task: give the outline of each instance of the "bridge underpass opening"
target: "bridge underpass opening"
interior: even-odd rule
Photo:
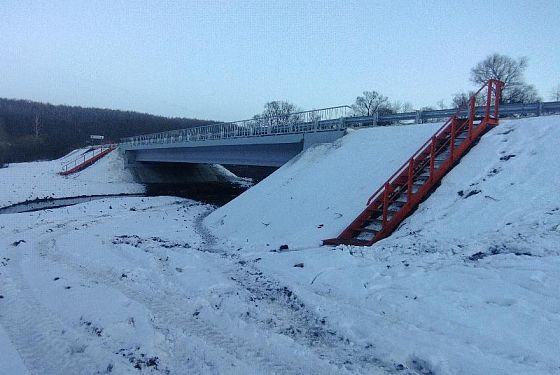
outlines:
[[[275,171],[277,167],[244,166],[226,166],[188,163],[136,162],[132,169],[137,180],[145,185],[147,196],[174,196],[191,199],[220,206],[230,201],[242,193],[251,186],[250,182],[242,178],[248,178],[257,183]],[[231,177],[230,172],[241,178],[236,179]]]

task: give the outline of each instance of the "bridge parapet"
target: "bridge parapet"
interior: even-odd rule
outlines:
[[[226,123],[219,123],[203,126],[124,138],[121,140],[121,144],[133,146],[143,145],[179,143],[195,141],[216,140],[235,138],[260,137],[271,135],[297,134],[318,131],[328,131],[344,129],[343,119],[352,115],[352,109],[348,106],[337,106],[316,110],[293,113],[284,116],[268,117],[256,117],[251,119]]]

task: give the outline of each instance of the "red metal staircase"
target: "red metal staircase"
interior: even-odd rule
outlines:
[[[478,140],[489,128],[497,125],[499,121],[499,104],[503,82],[496,80],[490,80],[469,98],[469,102],[462,107],[400,168],[369,198],[366,209],[336,238],[324,240],[323,245],[335,245],[344,244],[362,246],[368,246],[390,235],[404,219],[412,213],[419,203],[429,196],[443,177]],[[477,101],[486,103],[481,107],[476,107]]]
[[[107,145],[104,145],[93,148],[91,150],[84,153],[79,157],[64,165],[63,167],[63,171],[59,172],[59,174],[65,176],[82,170],[93,164],[100,159],[115,149],[117,145],[111,144]]]

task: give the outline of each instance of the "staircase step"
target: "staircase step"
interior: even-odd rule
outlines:
[[[341,245],[366,246],[371,246],[372,242],[371,240],[361,240],[353,238],[349,239],[339,238],[333,238],[331,239],[323,240],[323,245],[334,245],[332,246]]]
[[[400,203],[405,204],[408,202],[406,195],[407,194],[402,194],[402,195],[397,198],[397,199],[392,202],[396,203]]]
[[[357,232],[364,232],[371,233],[375,233],[375,234],[379,232],[381,230],[366,228],[354,228],[353,230]]]
[[[396,213],[400,211],[402,206],[400,207],[396,207],[391,204],[388,208],[387,206],[387,220],[391,220]]]
[[[382,208],[368,208],[367,210],[370,214],[372,217],[374,214],[381,215],[383,211],[382,212]]]
[[[375,230],[379,231],[383,226],[383,221],[379,219],[368,219],[361,224],[365,226],[363,227],[355,227],[351,229],[360,231],[363,229],[368,229]]]
[[[393,201],[388,207],[387,209],[389,213],[395,213],[399,211],[402,206],[404,206],[404,204],[399,202]]]

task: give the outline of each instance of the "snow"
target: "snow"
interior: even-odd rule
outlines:
[[[0,169],[0,207],[8,206],[13,204],[35,199],[68,197],[88,195],[105,195],[129,193],[144,193],[144,188],[141,184],[135,183],[131,174],[128,170],[123,169],[123,158],[118,149],[110,153],[91,166],[80,172],[66,176],[57,175],[63,170],[64,164],[73,160],[89,149],[87,148],[76,150],[57,160],[25,163],[11,163],[8,168]]]
[[[322,239],[336,236],[364,207],[368,197],[438,128],[439,124],[378,128],[353,131],[333,145],[320,145],[306,152],[228,204],[218,209],[189,200],[169,197],[133,197],[104,199],[64,208],[29,213],[0,215],[0,336],[0,374],[39,373],[171,373],[450,374],[560,374],[560,294],[560,164],[557,147],[560,136],[560,116],[505,121],[487,134],[442,181],[437,190],[389,237],[371,247],[318,247]],[[103,192],[126,182],[117,160],[103,159],[75,181]],[[70,190],[62,177],[46,173],[44,185],[60,196]],[[12,165],[0,173],[14,187],[22,166]],[[36,174],[48,163],[30,163],[24,168]],[[20,198],[14,192],[12,200],[21,201],[32,191],[21,184]],[[276,251],[284,243],[290,247],[288,251]]]
[[[369,196],[399,167],[439,128],[442,124],[427,124],[420,126],[381,127],[354,131],[332,144],[322,144],[316,146],[292,160],[266,179],[227,205],[213,212],[206,221],[219,237],[227,238],[236,243],[249,243],[256,246],[276,248],[287,242],[291,247],[301,248],[321,245],[321,240],[336,236],[362,211]],[[244,229],[239,227],[239,222],[245,222]]]

